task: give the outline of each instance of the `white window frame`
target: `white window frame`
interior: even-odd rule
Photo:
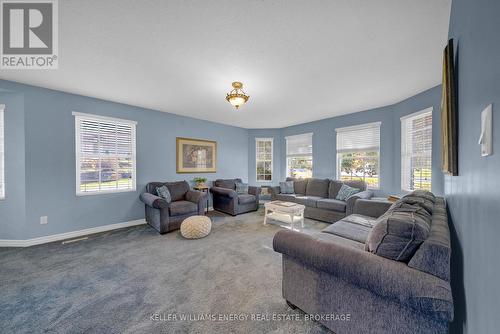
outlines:
[[[273,142],[274,138],[272,137],[270,138],[255,138],[255,157],[256,163],[255,167],[256,175],[256,182],[263,183],[272,182],[273,180],[274,171],[273,166],[273,161],[274,147]],[[258,157],[258,151],[257,149],[258,145],[257,145],[259,141],[266,142],[270,142],[271,144],[271,160],[260,160]],[[257,167],[259,162],[262,162],[266,162],[270,161],[271,165],[271,179],[269,180],[259,180],[258,177]]]
[[[381,186],[381,176],[380,153],[380,148],[381,144],[380,139],[380,134],[381,126],[382,122],[378,121],[379,122],[374,122],[361,124],[357,125],[344,127],[335,129],[336,135],[336,178],[341,181],[341,160],[340,155],[341,153],[352,152],[377,151],[378,163],[377,161],[378,169],[377,173],[378,177],[378,187],[373,187],[367,184],[367,189],[379,190]],[[379,127],[379,138],[378,147],[358,149],[354,149],[349,151],[345,150],[339,150],[338,145],[338,139],[339,133],[360,130],[371,127]]]
[[[2,126],[0,129],[0,160],[2,168],[2,170],[0,170],[0,183],[2,186],[0,193],[0,200],[4,200],[6,196],[5,173],[6,168],[5,165],[5,116],[4,118],[5,112],[5,106],[4,104],[0,104],[0,119]]]
[[[285,163],[286,171],[286,177],[291,177],[290,173],[289,172],[288,164],[289,158],[311,157],[311,162],[312,168],[311,173],[311,177],[313,177],[314,171],[314,165],[313,148],[314,150],[313,141],[313,134],[312,132],[310,133],[304,133],[295,135],[287,136],[285,138],[285,151],[286,159]],[[294,137],[302,137],[304,136],[310,136],[311,138],[312,152],[309,154],[289,154],[288,151],[288,146],[289,142],[288,140]]]
[[[107,194],[117,193],[132,192],[136,191],[137,178],[136,163],[136,128],[137,122],[129,120],[104,116],[77,112],[72,112],[73,116],[75,116],[75,145],[76,179],[76,196],[87,196]],[[113,122],[132,125],[131,137],[132,149],[132,189],[120,189],[102,190],[85,192],[81,190],[80,186],[81,179],[80,172],[81,164],[80,149],[81,149],[79,121],[83,119],[88,120]]]
[[[405,189],[408,183],[406,182],[410,180],[404,179],[407,174],[403,171],[407,167],[409,167],[407,159],[412,157],[413,153],[406,150],[406,134],[405,123],[412,120],[426,115],[430,115],[432,119],[433,107],[430,107],[423,110],[404,116],[400,118],[401,124],[401,180],[401,190],[404,192],[411,192],[416,189]],[[433,140],[432,135],[432,131],[433,123],[431,123],[431,149],[430,153],[431,165],[430,167],[431,171],[431,179],[430,181],[432,189],[432,144]],[[415,188],[420,189],[422,188]]]

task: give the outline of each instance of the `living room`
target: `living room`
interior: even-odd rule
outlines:
[[[496,333],[498,326],[495,307],[500,297],[494,251],[498,232],[499,165],[496,106],[500,98],[499,22],[500,4],[492,0],[388,1],[113,1],[1,0],[0,125],[0,325],[4,333],[332,333]]]

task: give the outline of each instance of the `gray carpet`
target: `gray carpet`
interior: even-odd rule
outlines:
[[[286,223],[262,226],[263,215],[261,211],[232,217],[218,213],[210,213],[213,223],[211,234],[204,239],[194,240],[183,239],[178,230],[162,236],[146,225],[89,236],[89,240],[63,245],[59,242],[21,249],[0,249],[0,327],[2,333],[234,333],[328,333],[327,329],[318,323],[304,320],[303,312],[289,308],[281,296],[281,255],[272,251],[272,239],[275,232],[286,227]],[[307,219],[304,233],[314,233],[328,225]],[[218,316],[239,315],[249,319],[219,319]],[[285,315],[283,320],[268,320],[273,316]],[[252,320],[251,315],[262,318]],[[180,317],[191,317],[190,321]]]

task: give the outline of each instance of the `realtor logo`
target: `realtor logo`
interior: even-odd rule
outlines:
[[[1,56],[0,69],[57,69],[58,65],[58,61],[57,0],[31,0],[26,1],[14,0],[0,0],[1,34]]]

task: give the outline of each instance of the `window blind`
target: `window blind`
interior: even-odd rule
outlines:
[[[115,192],[135,190],[136,184],[135,122],[86,114],[75,113],[76,140],[77,194],[87,194],[107,192]]]
[[[402,190],[411,191],[417,189],[431,189],[432,149],[432,108],[430,108],[401,118],[401,176]]]
[[[312,155],[312,133],[306,133],[308,134],[303,134],[291,136],[286,137],[286,156],[303,156]]]
[[[4,199],[5,197],[5,169],[4,164],[5,166],[4,153],[4,115],[5,105],[0,105],[0,199]]]
[[[336,129],[337,137],[337,153],[361,151],[374,151],[379,150],[380,144],[380,122],[375,122],[356,126],[340,128]]]

